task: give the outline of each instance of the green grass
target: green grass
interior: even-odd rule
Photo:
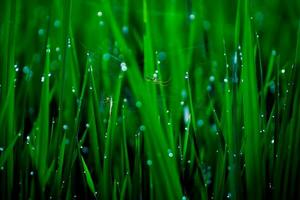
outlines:
[[[300,31],[300,3],[296,1],[221,0],[207,1],[167,1],[93,0],[37,1],[5,0],[0,3],[0,199],[206,199],[300,199],[299,187],[300,103],[299,61]]]

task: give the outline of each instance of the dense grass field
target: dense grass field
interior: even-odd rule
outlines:
[[[296,0],[206,0],[47,0],[1,0],[0,5],[0,199],[133,199],[168,200],[247,199],[251,200],[272,199],[300,199],[300,46],[300,1]]]

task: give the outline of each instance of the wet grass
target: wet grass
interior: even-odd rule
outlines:
[[[0,199],[227,199],[299,199],[299,167],[300,99],[299,70],[300,4],[295,1],[222,1],[128,1],[84,1],[80,0],[28,1],[13,0],[1,2],[0,11],[0,179]]]

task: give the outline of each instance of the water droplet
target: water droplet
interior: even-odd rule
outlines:
[[[208,92],[212,91],[212,86],[210,85],[207,86],[207,90]]]
[[[157,56],[158,58],[158,60],[163,61],[166,59],[166,53],[164,52],[159,52]]]
[[[41,82],[44,82],[45,78],[43,75],[41,78]]]
[[[122,33],[124,34],[128,34],[129,30],[128,26],[123,26],[122,29]]]
[[[102,21],[99,21],[99,25],[102,26],[104,26],[104,21],[100,20]]]
[[[89,128],[90,126],[90,124],[88,123],[86,123],[86,128]]]
[[[0,152],[3,152],[4,150],[4,148],[2,147],[0,147]]]
[[[31,170],[30,175],[33,176],[34,174],[33,170],[32,172]]]
[[[187,96],[187,94],[186,90],[182,90],[181,95],[184,100]]]
[[[59,28],[61,24],[60,20],[56,19],[54,22],[54,26],[55,28]]]
[[[190,120],[191,116],[189,109],[188,105],[187,107],[186,105],[184,108],[184,120],[185,124],[188,124]]]
[[[227,83],[228,83],[228,79],[226,78],[224,78],[224,82]]]
[[[232,197],[231,193],[228,193],[226,197],[227,199],[228,197],[228,199]]]
[[[171,158],[174,156],[171,149],[168,149],[168,156]]]
[[[141,108],[142,104],[142,102],[141,101],[137,101],[136,103],[136,107],[139,108]]]
[[[146,129],[147,128],[143,125],[141,125],[139,129],[141,130],[139,131],[145,131]]]
[[[72,39],[68,38],[67,43],[67,47],[70,48],[71,46],[71,40]]]
[[[185,79],[188,79],[189,78],[189,74],[190,73],[186,72],[185,77]]]
[[[152,165],[152,160],[148,159],[150,160],[147,160],[147,165],[150,166]]]
[[[215,78],[214,76],[210,76],[209,79],[210,82],[214,82]]]
[[[205,122],[201,119],[197,120],[197,125],[198,127],[202,127],[204,123]]]
[[[233,62],[236,66],[237,62],[237,52],[235,51],[233,59]]]
[[[63,127],[64,130],[67,130],[68,129],[68,125],[64,124]]]
[[[45,34],[45,30],[41,28],[41,29],[38,30],[38,34],[39,36],[43,36]]]
[[[98,17],[104,16],[103,15],[102,11],[98,11],[97,14]]]
[[[123,72],[127,71],[127,66],[125,62],[122,62],[120,65],[121,69]]]
[[[189,15],[189,19],[192,21],[195,20],[196,17],[195,14],[194,15],[193,13]]]
[[[285,73],[285,69],[282,69],[281,72],[283,75]]]
[[[104,53],[106,54],[103,54],[102,58],[104,61],[108,61],[110,58],[111,57],[109,53]]]
[[[182,196],[182,200],[187,200],[187,197],[186,196]]]
[[[271,143],[274,144],[274,139],[273,140],[272,138]]]

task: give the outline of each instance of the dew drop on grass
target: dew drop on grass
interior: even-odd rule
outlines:
[[[129,30],[128,26],[125,26],[125,24],[122,28],[122,33],[126,35],[127,33],[128,35]]]
[[[285,74],[285,69],[281,69],[281,73],[284,74]]]
[[[191,13],[189,16],[189,20],[191,21],[195,20],[196,17],[195,14]]]
[[[191,116],[189,109],[188,105],[187,107],[186,105],[184,108],[184,120],[185,124],[188,124],[190,120]]]
[[[275,83],[273,80],[272,83],[271,81],[269,88],[270,86],[270,91],[273,95],[275,92],[275,88],[276,90]]]
[[[181,101],[180,104],[182,107],[184,105],[184,101]]]
[[[227,83],[228,83],[228,79],[226,78],[224,78],[224,82]]]
[[[16,72],[20,71],[19,70],[18,65],[16,63],[14,66]]]
[[[38,30],[38,34],[39,36],[43,36],[45,34],[45,30],[41,28],[41,29]]]
[[[141,101],[137,101],[136,103],[136,107],[139,108],[143,107],[142,106],[142,102]]]
[[[172,150],[170,149],[168,149],[168,156],[171,158],[174,156]]]
[[[102,11],[98,11],[97,14],[98,17],[104,16],[103,15]]]
[[[121,69],[123,72],[127,71],[127,66],[125,62],[122,62],[120,65]]]
[[[226,197],[226,198],[230,199],[232,197],[231,193],[228,193]]]
[[[274,139],[273,140],[272,138],[271,143],[274,144]]]
[[[187,200],[187,197],[186,196],[182,196],[182,200]]]
[[[209,79],[210,82],[214,82],[215,81],[215,77],[214,76],[210,76]]]
[[[104,53],[106,54],[103,54],[102,58],[104,61],[108,61],[110,58],[111,57],[109,53]]]
[[[71,46],[71,40],[72,39],[68,38],[67,43],[67,47],[70,48]]]
[[[143,125],[141,125],[139,129],[141,130],[139,131],[143,131],[142,132],[146,130],[146,127]]]
[[[183,99],[187,97],[187,93],[186,90],[182,90],[181,95]]]
[[[0,147],[0,152],[3,152],[4,150],[4,148],[2,147]]]
[[[198,127],[202,127],[204,123],[205,122],[201,119],[197,120],[197,125]]]
[[[212,91],[212,86],[210,85],[207,86],[207,90],[208,92]]]
[[[166,56],[167,57],[165,52],[159,52],[157,56],[157,57],[159,61],[163,61],[166,60]]]
[[[189,73],[187,71],[185,74],[185,79],[188,79],[189,77]]]
[[[54,21],[54,26],[55,28],[59,28],[61,25],[61,21],[57,19]]]
[[[67,130],[68,129],[68,125],[64,124],[63,126],[63,130]]]
[[[237,62],[237,52],[235,51],[233,59],[233,62],[236,66]]]
[[[32,172],[31,170],[30,175],[33,176],[34,174],[33,170]]]
[[[90,124],[88,123],[86,123],[86,128],[89,128],[90,126]]]
[[[99,21],[99,25],[102,26],[104,26],[104,21],[100,20],[102,21]]]
[[[150,160],[147,160],[147,165],[150,166],[152,165],[152,160],[148,159]]]
[[[45,77],[43,75],[41,78],[41,82],[44,82],[45,81]]]

